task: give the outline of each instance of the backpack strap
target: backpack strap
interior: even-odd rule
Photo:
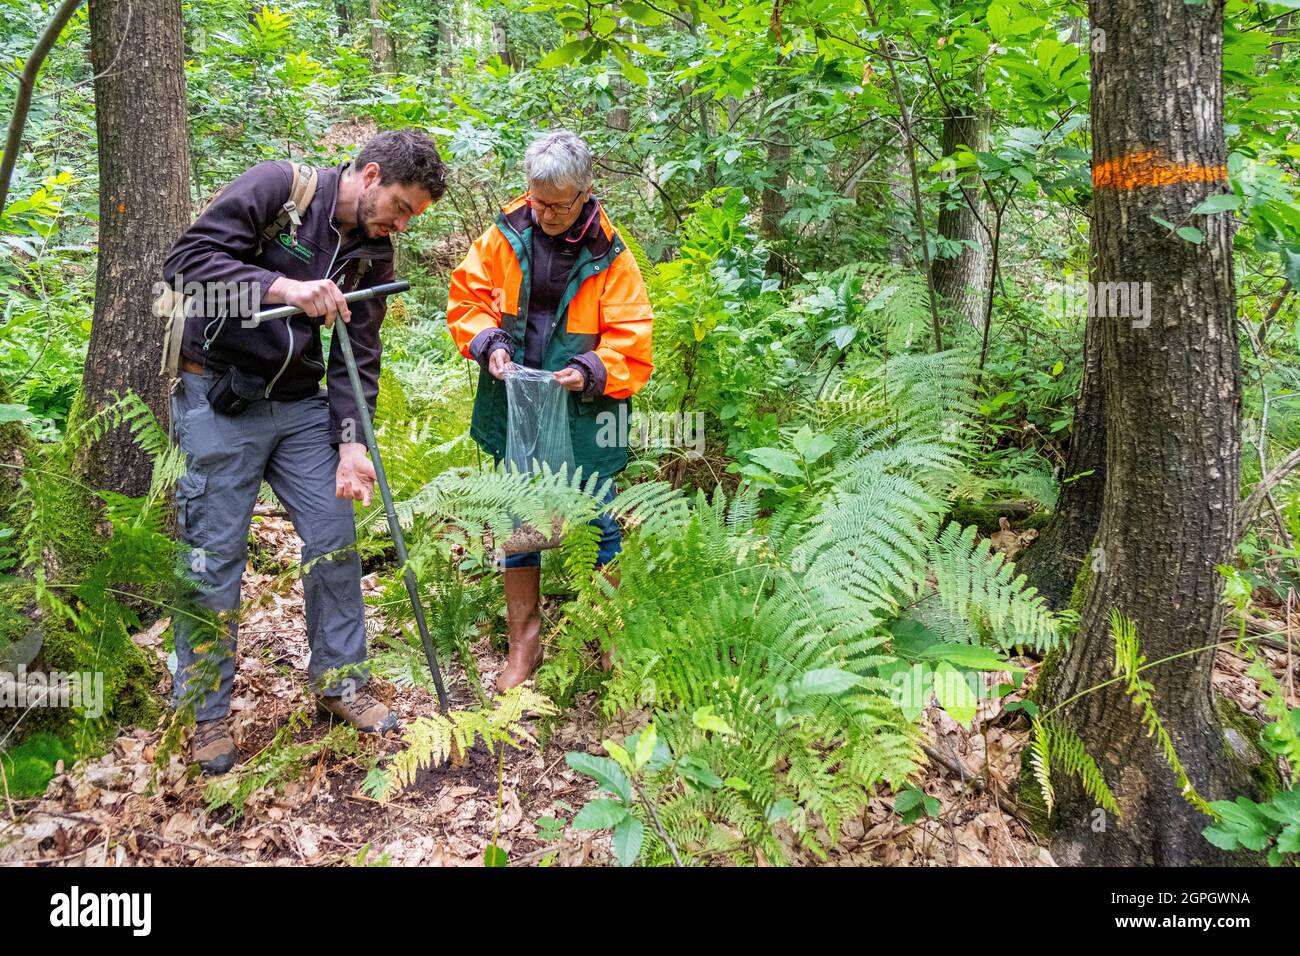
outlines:
[[[360,287],[362,281],[372,266],[372,260],[368,258],[359,259],[352,285],[354,291]]]
[[[296,232],[302,221],[301,217],[306,211],[314,196],[318,181],[318,173],[316,169],[304,163],[294,163],[290,194],[276,218],[262,233],[263,241],[272,241],[279,232],[288,227],[292,239],[296,242]]]

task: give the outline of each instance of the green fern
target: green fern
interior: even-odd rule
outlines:
[[[941,602],[960,618],[973,623],[980,637],[985,637],[1005,649],[1026,644],[1044,652],[1052,649],[1058,642],[1057,620],[1035,589],[1027,586],[1023,576],[1014,576],[1014,567],[1003,554],[990,552],[985,545],[974,542],[978,530],[973,526],[963,529],[956,523],[950,523],[931,547],[931,562],[936,580],[936,592]]]
[[[1215,812],[1196,790],[1177,755],[1172,739],[1155,709],[1153,700],[1154,686],[1140,675],[1147,658],[1141,652],[1135,623],[1117,609],[1111,609],[1110,630],[1116,649],[1113,673],[1124,681],[1124,690],[1140,710],[1147,735],[1156,739],[1166,762],[1176,776],[1184,799],[1193,807],[1211,817],[1216,817]],[[1046,769],[1047,757],[1068,774],[1079,776],[1087,793],[1099,805],[1119,816],[1119,808],[1095,761],[1087,752],[1081,738],[1058,721],[1046,718],[1033,720],[1034,733],[1031,739],[1032,755],[1031,762],[1050,813],[1053,797]]]
[[[205,785],[204,794],[208,812],[230,807],[236,819],[243,814],[249,800],[256,794],[271,787],[282,793],[285,784],[299,777],[312,761],[324,754],[343,756],[355,754],[359,747],[358,731],[346,724],[338,724],[317,740],[295,743],[293,737],[311,723],[308,708],[299,708],[283,723],[270,743],[258,755],[226,774],[211,780]]]
[[[1147,728],[1149,736],[1154,736],[1159,743],[1166,762],[1175,773],[1183,796],[1189,804],[1209,816],[1216,816],[1209,805],[1195,789],[1177,755],[1171,737],[1156,712],[1152,698],[1155,687],[1141,676],[1140,671],[1146,659],[1140,652],[1135,623],[1113,607],[1110,615],[1111,633],[1116,645],[1114,672],[1115,676],[1124,678],[1126,692],[1142,712],[1142,721]]]
[[[406,748],[392,757],[387,767],[377,768],[369,774],[363,784],[363,790],[376,799],[384,801],[413,784],[418,771],[442,764],[453,758],[463,760],[477,739],[481,739],[491,749],[507,745],[517,749],[524,743],[536,744],[536,739],[525,722],[528,713],[539,717],[554,716],[558,711],[549,700],[526,686],[518,686],[500,696],[490,707],[468,710],[454,710],[449,713],[417,718],[404,727]]]
[[[1094,759],[1087,753],[1083,741],[1066,727],[1050,719],[1033,718],[1030,742],[1032,769],[1041,789],[1048,813],[1053,812],[1054,792],[1051,784],[1050,767],[1056,766],[1069,777],[1078,777],[1085,791],[1097,805],[1120,817],[1120,808]]]

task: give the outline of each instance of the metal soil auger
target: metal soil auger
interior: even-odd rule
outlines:
[[[334,333],[340,345],[354,394],[364,436],[373,464],[379,489],[408,595],[413,608],[417,626],[438,696],[440,712],[448,713],[449,705],[435,653],[428,630],[415,576],[408,562],[408,555],[384,469],[345,323],[340,320],[334,323]],[[378,285],[367,289],[345,294],[344,299],[349,304],[407,291],[411,288],[406,280]],[[302,311],[296,307],[284,306],[260,312],[253,317],[256,322],[285,318]]]

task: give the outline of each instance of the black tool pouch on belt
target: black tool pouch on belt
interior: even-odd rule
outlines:
[[[226,368],[217,378],[207,393],[208,402],[215,411],[233,417],[243,412],[254,402],[264,398],[266,383],[262,378],[242,371],[232,365]]]

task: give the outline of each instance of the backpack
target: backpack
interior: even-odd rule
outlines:
[[[160,371],[173,385],[179,376],[179,367],[186,316],[191,299],[169,285],[154,300],[152,310],[155,316],[164,320],[163,357]],[[259,235],[255,255],[260,255],[263,242],[270,241],[287,227],[294,242],[298,227],[315,194],[318,177],[317,170],[306,164],[295,163],[289,197],[283,205],[276,217]],[[216,201],[225,190],[224,185],[202,207],[200,215]]]

